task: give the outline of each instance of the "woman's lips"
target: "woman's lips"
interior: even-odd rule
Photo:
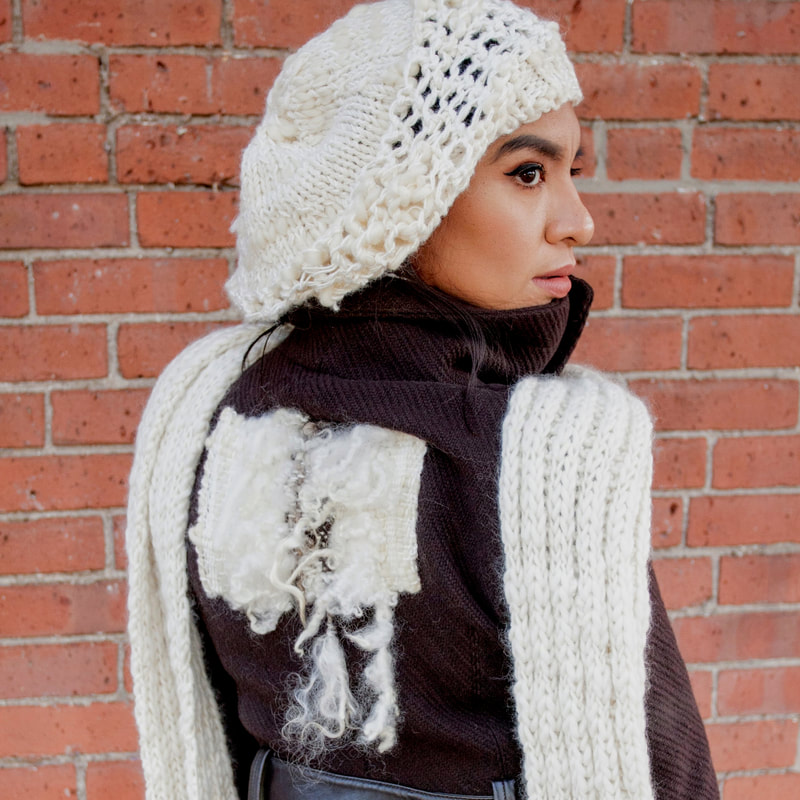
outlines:
[[[561,298],[566,296],[569,292],[571,288],[571,281],[569,274],[574,269],[574,265],[568,265],[563,267],[533,278],[533,281],[539,288],[555,298]]]

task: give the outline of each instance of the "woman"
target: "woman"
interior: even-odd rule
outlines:
[[[648,561],[651,425],[641,404],[616,385],[587,370],[563,369],[584,324],[592,290],[572,275],[575,247],[589,242],[594,226],[575,189],[580,132],[573,108],[582,96],[556,27],[505,0],[386,0],[357,8],[290,58],[269,97],[266,114],[243,158],[237,267],[227,289],[249,323],[197,342],[173,363],[155,388],[138,436],[129,512],[130,632],[137,717],[148,798],[231,798],[248,797],[290,798],[495,797],[696,800],[718,796],[703,728]],[[254,326],[269,333],[256,348]]]

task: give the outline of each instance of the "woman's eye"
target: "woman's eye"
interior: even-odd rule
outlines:
[[[532,187],[537,185],[544,180],[544,169],[542,165],[533,163],[534,164],[523,164],[506,174],[514,178],[520,184],[526,187]]]

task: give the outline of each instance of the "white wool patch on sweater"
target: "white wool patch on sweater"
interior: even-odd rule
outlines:
[[[284,614],[296,611],[304,626],[294,650],[304,658],[308,674],[295,693],[296,706],[288,713],[286,733],[306,742],[339,738],[358,727],[363,740],[385,750],[394,744],[397,707],[391,646],[393,635],[393,611],[400,593],[414,593],[421,589],[416,564],[417,501],[426,443],[414,436],[369,425],[343,427],[312,422],[301,412],[284,408],[250,419],[226,407],[206,443],[207,455],[198,498],[198,520],[188,533],[197,550],[200,579],[208,596],[224,598],[232,608],[246,613],[252,630],[261,635],[273,631]],[[339,635],[344,635],[372,657],[362,677],[374,700],[371,709],[362,709],[352,695]],[[367,617],[372,620],[359,630],[340,633],[340,624]]]

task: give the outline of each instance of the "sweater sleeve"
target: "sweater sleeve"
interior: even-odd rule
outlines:
[[[651,608],[651,624],[648,635],[647,650],[648,684],[645,698],[648,742],[653,787],[656,800],[719,800],[719,791],[704,726],[692,690],[687,670],[681,655],[664,605],[653,569],[649,564],[649,577]]]

